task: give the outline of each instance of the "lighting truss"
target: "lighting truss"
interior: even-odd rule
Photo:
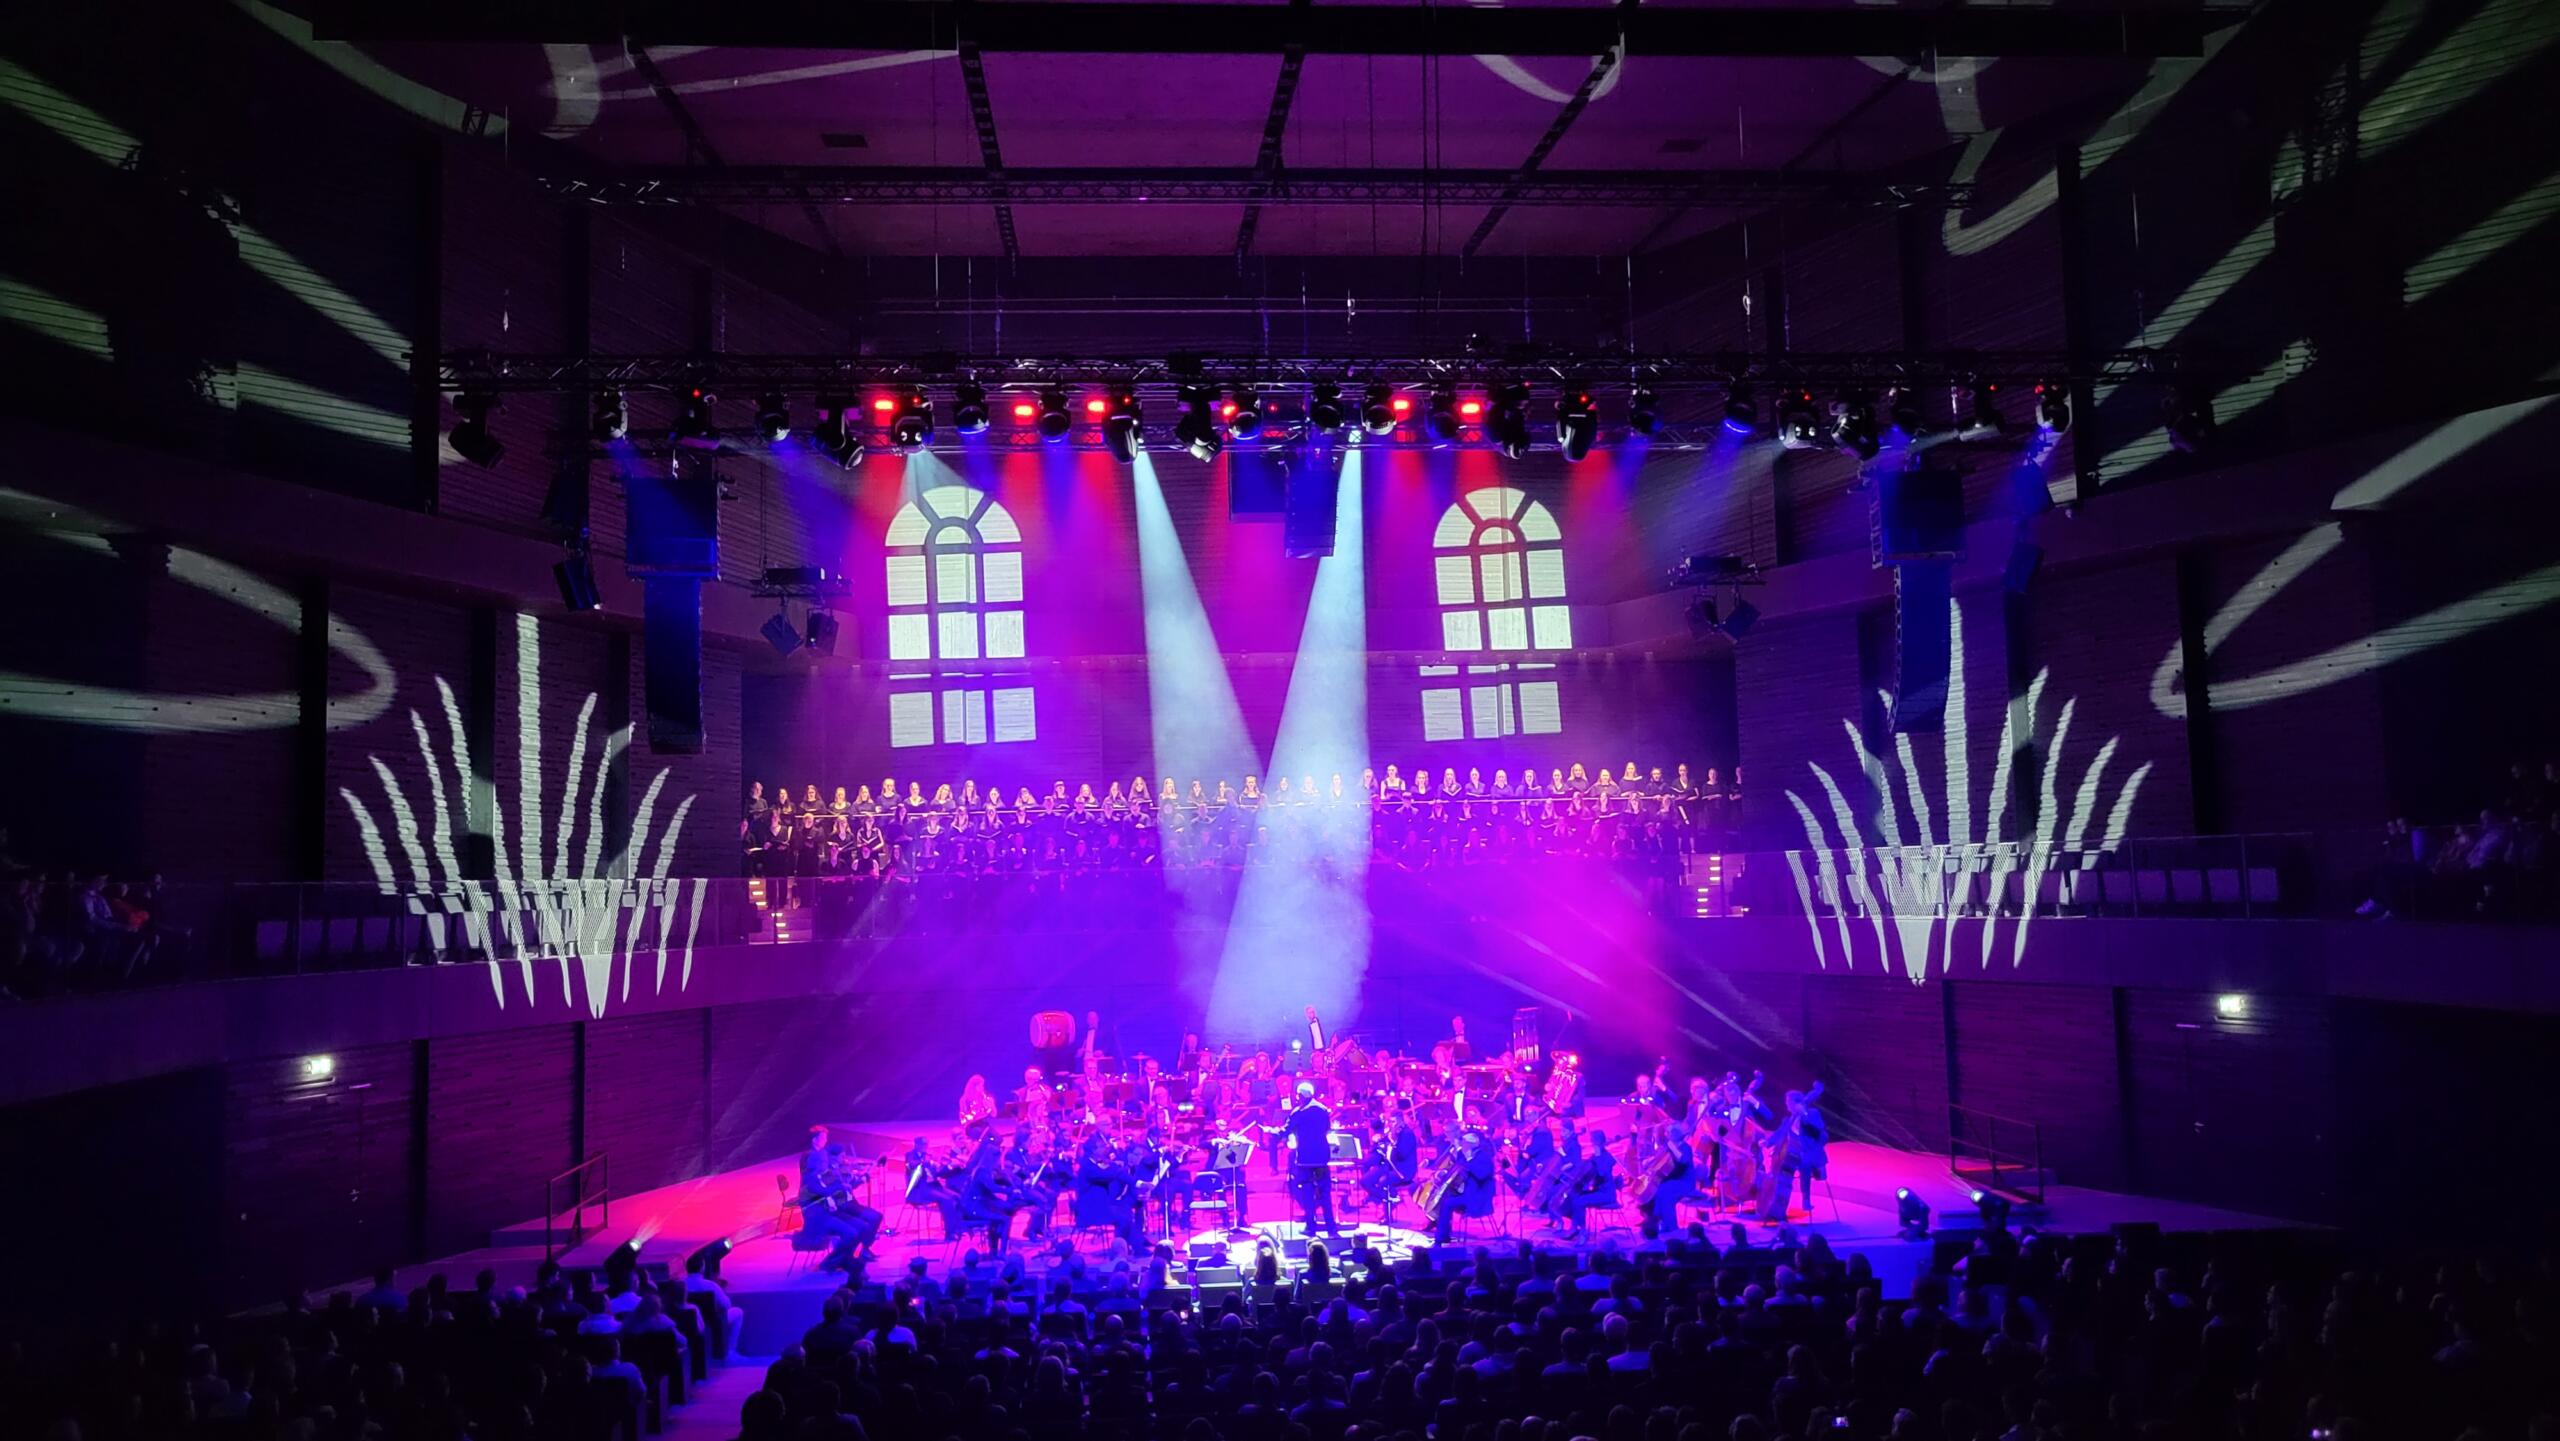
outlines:
[[[1667,208],[1747,208],[1778,202],[1961,208],[1973,200],[1973,185],[1963,181],[1902,181],[1815,172],[1622,170],[1580,171],[1286,169],[1267,173],[1253,168],[1006,168],[999,176],[981,168],[776,167],[696,166],[623,170],[604,174],[562,171],[540,177],[552,194],[597,204],[745,206],[805,202],[886,205],[1150,203],[1328,205],[1421,204]]]
[[[1025,453],[1061,449],[1107,454],[1102,425],[1079,423],[1071,435],[1059,443],[1044,442],[1029,426],[998,427],[967,440],[938,431],[922,452],[947,456]],[[1416,421],[1389,437],[1336,438],[1322,443],[1365,452],[1496,451],[1499,446],[1472,420],[1459,435],[1446,442],[1437,441]],[[1732,437],[1717,424],[1664,424],[1640,442],[1647,450],[1673,452],[1703,451],[1732,446]],[[637,440],[609,451],[600,447],[577,450],[571,437],[566,455],[607,463],[628,458],[675,457],[676,447],[660,439]],[[1188,447],[1172,421],[1140,426],[1144,449],[1154,457],[1180,457]],[[1259,447],[1293,450],[1320,443],[1299,436],[1226,441],[1223,448],[1230,456]],[[864,434],[852,449],[856,456],[904,457],[913,453],[892,445],[884,428]],[[764,453],[767,445],[750,425],[722,430],[739,456]],[[1622,427],[1605,427],[1597,449],[1611,449],[1626,442]],[[1556,448],[1552,436],[1532,427],[1531,451],[1552,453]]]
[[[1095,357],[852,357],[816,354],[617,355],[450,352],[438,359],[438,387],[454,393],[535,393],[614,389],[670,392],[715,384],[730,393],[759,394],[768,390],[838,394],[874,388],[901,391],[953,383],[964,374],[991,391],[1107,388],[1178,409],[1181,388],[1205,372],[1266,393],[1333,380],[1348,384],[1382,383],[1419,392],[1475,387],[1519,377],[1630,378],[1660,395],[1713,392],[1720,400],[1734,380],[1817,389],[1959,384],[1984,375],[2103,384],[2171,383],[2188,371],[2178,352],[2135,348],[2077,358],[2060,351],[1801,352],[1756,356],[1729,353],[1591,354],[1511,348],[1468,354],[1397,354],[1222,357],[1202,354]]]

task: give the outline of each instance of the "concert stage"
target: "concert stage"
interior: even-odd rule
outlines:
[[[740,1349],[747,1355],[773,1355],[817,1320],[821,1304],[839,1281],[812,1268],[820,1253],[794,1250],[787,1238],[768,1235],[798,1174],[796,1156],[784,1157],[611,1201],[610,1223],[561,1257],[566,1266],[599,1266],[619,1245],[637,1240],[643,1262],[679,1272],[692,1252],[722,1238],[758,1233],[733,1248],[721,1262],[722,1283],[747,1316]],[[1899,1238],[1896,1191],[1906,1186],[1930,1204],[1933,1229],[1942,1233],[1972,1230],[1975,1212],[1966,1187],[1950,1175],[1945,1156],[1837,1141],[1830,1148],[1830,1184],[1816,1187],[1816,1214],[1795,1227],[1824,1235],[1838,1253],[1865,1253],[1888,1298],[1903,1297],[1930,1261],[1933,1243]],[[2298,1223],[2198,1205],[2066,1186],[2050,1187],[2046,1214],[2031,1223],[2047,1230],[2086,1232],[2145,1222],[2169,1231],[2288,1228]],[[904,1172],[893,1163],[875,1171],[868,1203],[882,1210],[892,1231],[880,1238],[869,1277],[888,1280],[920,1257],[937,1276],[984,1246],[983,1232],[944,1241],[935,1211],[907,1209],[898,1199]],[[1462,1226],[1457,1245],[1532,1243],[1545,1252],[1578,1253],[1611,1246],[1631,1252],[1644,1245],[1633,1210],[1593,1214],[1593,1234],[1579,1242],[1564,1242],[1537,1217],[1519,1217],[1506,1188],[1497,1214]],[[1233,1237],[1213,1220],[1194,1235],[1176,1236],[1181,1255],[1193,1239],[1227,1242],[1233,1263],[1247,1262],[1260,1237],[1282,1243],[1298,1235],[1283,1178],[1257,1156],[1250,1169],[1252,1234]],[[402,1271],[401,1284],[410,1286],[438,1269],[460,1281],[484,1265],[498,1269],[502,1284],[523,1284],[541,1258],[539,1219],[496,1235],[491,1248]],[[1355,1231],[1395,1260],[1429,1240],[1429,1226],[1408,1202],[1396,1206],[1392,1228],[1382,1227],[1377,1208],[1345,1204],[1353,1188],[1337,1182],[1336,1207],[1343,1234],[1335,1252],[1348,1251]],[[852,1142],[862,1155],[902,1156],[914,1135],[947,1136],[949,1118],[909,1122],[828,1122],[836,1140]],[[1096,1229],[1078,1233],[1060,1219],[1043,1245],[1013,1241],[1031,1277],[1046,1275],[1060,1238],[1073,1237],[1090,1271],[1108,1272],[1118,1244]],[[1616,1135],[1613,1107],[1600,1107],[1587,1119]],[[1765,1243],[1775,1235],[1773,1225],[1746,1221],[1752,1241]],[[1720,1246],[1730,1217],[1719,1212],[1709,1223]],[[1201,1279],[1216,1275],[1214,1262],[1203,1261]]]

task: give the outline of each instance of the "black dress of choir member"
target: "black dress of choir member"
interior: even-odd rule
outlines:
[[[905,1159],[906,1171],[905,1202],[911,1206],[935,1208],[942,1216],[945,1238],[956,1236],[962,1226],[960,1193],[944,1183],[931,1162],[925,1137],[916,1136]]]
[[[809,1147],[800,1156],[800,1187],[797,1198],[805,1230],[836,1238],[833,1247],[821,1265],[820,1270],[851,1272],[858,1249],[866,1246],[877,1229],[879,1213],[851,1202],[850,1197],[837,1198],[833,1174],[841,1157],[828,1144],[828,1129],[822,1125],[811,1127]],[[871,1218],[867,1229],[861,1217],[864,1212]]]
[[[1329,1235],[1337,1230],[1332,1199],[1329,1165],[1332,1115],[1319,1099],[1313,1082],[1300,1082],[1296,1088],[1297,1105],[1284,1123],[1286,1143],[1291,1150],[1291,1181],[1300,1198],[1302,1225],[1308,1230],[1320,1228]]]
[[[1446,1246],[1452,1241],[1454,1220],[1459,1216],[1484,1217],[1492,1214],[1495,1190],[1495,1167],[1491,1149],[1480,1131],[1468,1130],[1458,1139],[1459,1155],[1457,1178],[1446,1193],[1433,1217],[1435,1245]]]
[[[1607,1148],[1608,1139],[1605,1133],[1595,1130],[1587,1137],[1589,1149],[1560,1203],[1568,1223],[1568,1236],[1578,1236],[1585,1231],[1585,1214],[1592,1210],[1612,1210],[1618,1205],[1618,1189],[1614,1158]]]

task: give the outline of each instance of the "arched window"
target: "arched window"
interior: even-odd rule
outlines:
[[[885,535],[888,659],[927,668],[892,672],[892,682],[929,682],[920,688],[894,687],[890,700],[891,744],[898,747],[1030,740],[1036,733],[1032,693],[1015,666],[994,670],[987,664],[1021,660],[1025,656],[1021,534],[1008,512],[987,493],[956,483],[927,489],[897,511]],[[976,683],[951,685],[955,677]]]
[[[1530,652],[1571,650],[1572,638],[1560,530],[1547,508],[1512,486],[1490,486],[1466,492],[1442,515],[1434,534],[1434,564],[1444,650],[1451,652]],[[1426,686],[1422,693],[1425,740],[1554,733],[1562,729],[1556,680],[1524,680],[1520,673],[1553,670],[1553,662],[1503,661],[1463,666],[1464,685]],[[1425,678],[1460,676],[1461,666],[1424,666]]]

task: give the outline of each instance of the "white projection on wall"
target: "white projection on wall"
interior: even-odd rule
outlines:
[[[1434,531],[1433,564],[1445,652],[1570,651],[1573,642],[1560,529],[1547,508],[1512,486],[1490,486],[1465,493],[1444,512]],[[1421,705],[1425,740],[1488,739],[1520,734],[1553,734],[1561,731],[1559,684],[1555,679],[1524,679],[1524,673],[1553,670],[1553,663],[1500,661],[1481,664],[1424,666]]]
[[[972,675],[968,684],[947,684],[953,664],[968,672],[987,663],[1019,662],[1026,656],[1022,536],[1007,509],[981,490],[953,482],[926,487],[895,513],[884,537],[888,652],[891,662],[930,666],[930,670],[893,672],[889,738],[893,748],[1016,742],[1037,738],[1033,693],[1028,684]]]
[[[1978,809],[1972,786],[1962,608],[1951,607],[1950,671],[1939,795],[1932,797],[1908,735],[1896,735],[1892,757],[1878,756],[1851,719],[1842,721],[1852,756],[1874,808],[1862,819],[1840,784],[1824,766],[1808,762],[1822,809],[1792,788],[1784,792],[1804,828],[1807,849],[1786,853],[1816,958],[1827,969],[1834,938],[1844,965],[1854,965],[1853,918],[1865,920],[1883,963],[1918,984],[1952,966],[1957,924],[1968,919],[1979,928],[1980,964],[1988,967],[2004,919],[2011,923],[2010,963],[2023,963],[2031,923],[2047,878],[2087,870],[2120,844],[2151,764],[2138,765],[2118,783],[2111,803],[2104,793],[2120,742],[2111,737],[2098,747],[2064,804],[2062,794],[2076,701],[2063,702],[2049,735],[2042,730],[2042,702],[2049,672],[2039,672],[2005,717],[1992,777]],[[2013,758],[2023,744],[2043,758],[2033,834],[2014,838],[2002,835],[2012,796]],[[1826,912],[1837,937],[1824,933]]]
[[[645,943],[656,958],[651,991],[665,993],[671,954],[680,960],[674,991],[687,989],[708,880],[670,878],[677,842],[696,796],[676,800],[661,829],[658,819],[670,772],[664,767],[646,784],[622,849],[606,857],[605,785],[615,760],[628,752],[632,731],[627,725],[595,741],[596,692],[584,697],[555,805],[543,763],[539,631],[534,617],[519,614],[515,626],[517,799],[512,818],[502,796],[490,808],[495,877],[465,879],[454,839],[473,773],[473,760],[456,695],[443,677],[435,679],[445,727],[441,746],[416,708],[409,712],[427,803],[424,817],[390,763],[369,755],[392,827],[388,838],[363,796],[341,787],[378,885],[426,920],[430,942],[441,951],[455,926],[471,951],[504,957],[486,962],[500,1008],[508,1004],[505,970],[512,961],[526,1005],[540,1002],[537,961],[561,964],[564,1003],[584,1003],[593,1018],[629,996]],[[674,930],[679,909],[685,912],[680,948]]]

